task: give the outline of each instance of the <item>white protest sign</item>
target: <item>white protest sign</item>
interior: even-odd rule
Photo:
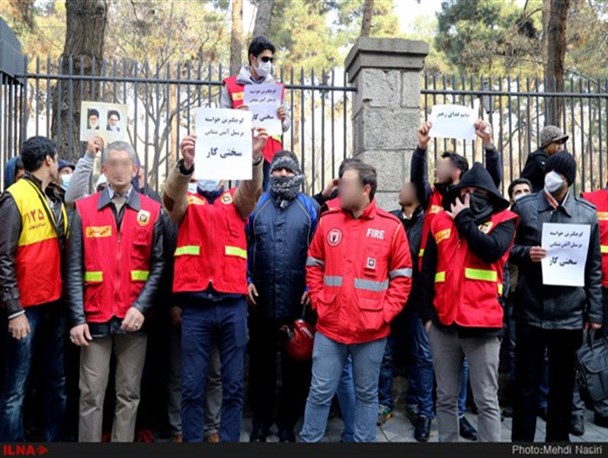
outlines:
[[[451,138],[467,140],[474,140],[476,136],[474,125],[476,121],[476,113],[473,108],[459,105],[434,105],[432,109],[430,120],[432,124],[429,134],[432,137]]]
[[[252,176],[252,116],[250,112],[241,110],[206,108],[197,108],[195,112],[195,121],[197,137],[195,145],[195,175],[197,179],[224,180],[250,180]]]
[[[266,129],[269,135],[282,135],[282,124],[278,117],[277,112],[281,104],[282,92],[282,86],[277,83],[266,83],[264,84],[249,84],[245,85],[244,94],[244,103],[249,109],[253,116],[252,121],[254,127],[262,127]]]
[[[548,250],[548,255],[541,261],[542,265],[543,284],[549,285],[583,287],[585,270],[590,237],[590,225],[570,224],[544,223],[542,230],[542,247]]]

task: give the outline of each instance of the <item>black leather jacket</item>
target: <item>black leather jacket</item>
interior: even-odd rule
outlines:
[[[518,280],[514,302],[515,318],[528,325],[548,329],[576,330],[582,329],[584,322],[602,323],[602,296],[601,285],[602,271],[599,232],[599,225],[594,206],[583,199],[577,197],[570,191],[561,206],[556,209],[550,204],[544,191],[518,199],[513,209],[520,217],[514,247],[512,248],[509,261],[518,266]],[[591,226],[590,240],[585,270],[585,287],[551,286],[543,285],[541,263],[532,263],[529,253],[531,246],[541,246],[542,228],[544,222],[552,223],[587,224]]]
[[[87,322],[84,310],[84,285],[83,281],[84,273],[84,256],[82,230],[82,224],[79,214],[75,211],[71,221],[70,236],[68,242],[66,275],[65,284],[68,306],[68,316],[70,320],[70,326],[75,326]],[[159,216],[154,226],[153,243],[151,252],[149,276],[139,296],[132,305],[146,316],[154,304],[162,286],[164,265],[163,246],[163,235],[164,231],[163,218]],[[90,331],[95,337],[119,333],[121,320],[114,318],[107,323],[97,324],[89,323]],[[125,206],[117,217],[119,221],[125,211],[139,211],[141,207],[139,193],[132,189]],[[104,190],[99,200],[99,209],[111,204],[108,191]]]

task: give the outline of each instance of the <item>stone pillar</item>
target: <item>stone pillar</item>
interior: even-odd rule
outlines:
[[[388,38],[360,37],[347,56],[345,63],[349,83],[356,87],[352,108],[353,132],[353,156],[375,166],[378,174],[378,186],[377,199],[379,206],[387,210],[393,210],[398,208],[397,194],[405,180],[409,180],[410,159],[417,142],[417,132],[420,122],[420,107],[421,73],[429,48],[427,42]]]

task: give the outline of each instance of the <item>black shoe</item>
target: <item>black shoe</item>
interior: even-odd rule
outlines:
[[[538,411],[538,417],[540,417],[543,421],[547,422],[548,412],[547,407],[540,407]]]
[[[417,406],[413,405],[406,405],[406,415],[410,422],[415,426],[417,423],[419,417],[418,416],[418,410]]]
[[[595,413],[594,414],[594,424],[596,425],[604,428],[608,428],[608,417],[603,416],[597,413],[597,412]]]
[[[417,442],[425,442],[429,441],[432,419],[425,416],[418,416],[415,426],[414,436]]]
[[[266,442],[267,440],[268,432],[269,434],[268,429],[260,426],[254,426],[253,430],[250,436],[250,442],[254,443],[255,442],[261,443],[262,442]]]
[[[472,441],[477,441],[478,439],[477,431],[468,421],[465,417],[461,417],[459,421],[459,432],[461,437],[467,440]]]
[[[281,442],[288,443],[286,442],[292,443],[296,442],[296,438],[294,433],[293,430],[280,430],[278,434],[279,440],[279,442]]]
[[[577,417],[579,416],[572,418],[570,429],[570,434],[574,435],[575,436],[580,436],[584,435],[585,431],[584,418],[582,417]]]

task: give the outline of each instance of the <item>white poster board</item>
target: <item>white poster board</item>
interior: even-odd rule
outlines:
[[[267,83],[263,84],[249,84],[245,85],[244,94],[244,103],[252,114],[252,123],[253,127],[262,127],[266,129],[269,135],[281,136],[282,132],[282,124],[278,117],[278,110],[281,104],[282,92],[282,86],[277,83]]]
[[[195,112],[195,121],[197,138],[195,145],[195,177],[199,179],[222,180],[250,180],[252,176],[252,114],[247,111],[241,110],[210,108],[197,108]]]
[[[474,109],[470,107],[459,105],[433,105],[430,120],[432,124],[429,134],[431,137],[450,138],[468,140],[474,140],[476,136],[474,124],[476,121],[476,113]]]
[[[590,237],[590,225],[570,224],[544,223],[542,230],[542,247],[548,250],[547,256],[541,261],[542,265],[543,284],[547,285],[568,286],[580,287],[584,286],[584,276]]]
[[[95,136],[99,136],[107,143],[115,141],[128,141],[127,124],[127,105],[92,101],[82,101],[80,109],[80,140],[85,142]]]

